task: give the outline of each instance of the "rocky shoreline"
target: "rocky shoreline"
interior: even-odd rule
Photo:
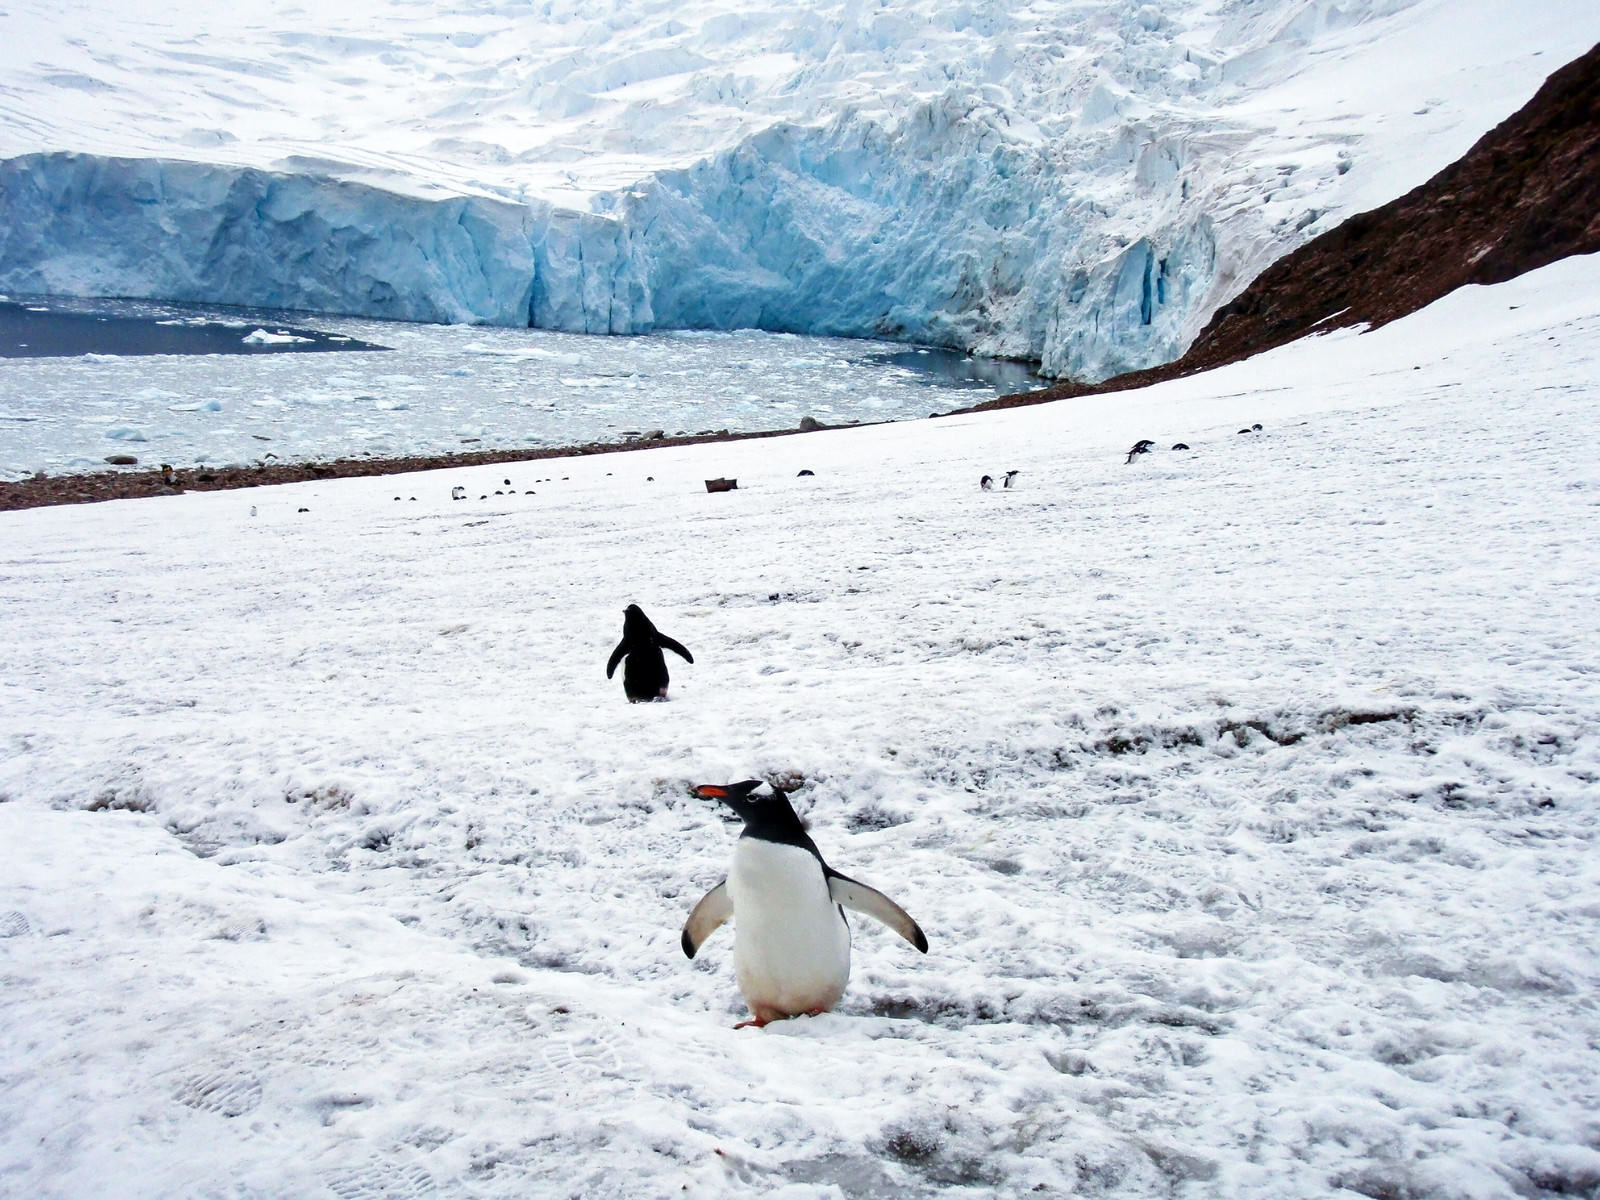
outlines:
[[[192,468],[176,471],[169,482],[163,469],[144,467],[55,476],[41,474],[20,481],[0,483],[0,511],[131,498],[180,494],[191,491],[216,491],[327,479],[389,475],[446,468],[479,466],[632,451],[664,447],[778,437],[830,428],[812,421],[797,429],[642,438],[616,443],[587,443],[571,446],[472,451],[454,454],[381,458],[357,458],[315,462]]]

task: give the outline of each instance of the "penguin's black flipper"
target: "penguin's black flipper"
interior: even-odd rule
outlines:
[[[691,653],[677,641],[657,631],[656,637],[658,643],[662,648],[671,650],[676,653],[690,663],[694,661]]]
[[[877,890],[826,867],[830,896],[834,902],[880,921],[898,934],[925,955],[928,951],[928,942],[923,932],[914,920],[899,905]]]
[[[685,924],[681,939],[681,945],[687,957],[693,960],[699,948],[711,934],[733,915],[732,903],[728,895],[725,879],[706,894],[696,905]]]
[[[628,651],[628,643],[625,637],[613,651],[608,661],[606,672],[606,677],[611,680],[618,665]]]

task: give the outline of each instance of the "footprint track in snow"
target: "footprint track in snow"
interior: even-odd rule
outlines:
[[[238,1117],[255,1109],[262,1101],[262,1085],[254,1076],[231,1074],[223,1072],[195,1076],[186,1081],[174,1095],[180,1103],[199,1111],[212,1112],[228,1117]]]
[[[540,1061],[529,1064],[529,1079],[542,1089],[569,1090],[577,1086],[595,1083],[608,1076],[615,1077],[619,1074],[622,1064],[615,1042],[606,1035],[568,1033],[543,1038],[538,1044]]]
[[[14,910],[0,913],[0,939],[24,936],[32,932],[32,927],[26,916],[20,912]]]
[[[420,1165],[396,1165],[380,1160],[351,1170],[341,1171],[324,1176],[325,1185],[340,1200],[409,1200],[436,1195],[439,1189],[432,1175]]]

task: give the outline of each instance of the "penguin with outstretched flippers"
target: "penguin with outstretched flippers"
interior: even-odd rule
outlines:
[[[751,1011],[751,1018],[735,1027],[762,1026],[775,1020],[830,1011],[843,996],[850,972],[850,931],[842,910],[845,906],[880,921],[925,954],[928,942],[917,923],[889,897],[828,867],[784,793],[775,790],[755,796],[763,781],[749,780],[724,786],[702,785],[691,790],[699,798],[719,800],[744,820],[744,830],[736,843],[729,875],[701,899],[690,914],[682,934],[682,949],[691,960],[708,937],[731,917],[735,920],[734,966],[738,985]]]
[[[669,677],[662,650],[671,650],[690,663],[694,661],[690,652],[677,641],[659,632],[637,604],[629,604],[625,610],[623,636],[608,660],[606,674],[608,679],[612,678],[619,663],[626,657],[623,679],[625,694],[632,703],[666,698]]]

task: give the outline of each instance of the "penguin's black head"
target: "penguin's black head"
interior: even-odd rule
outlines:
[[[698,785],[691,789],[695,797],[719,801],[738,815],[745,824],[744,835],[767,840],[811,847],[811,842],[785,793],[772,789],[763,794],[755,795],[756,790],[764,786],[763,780],[746,780],[738,783],[723,785]]]
[[[624,634],[637,636],[655,632],[653,624],[637,604],[629,604],[624,611]]]

